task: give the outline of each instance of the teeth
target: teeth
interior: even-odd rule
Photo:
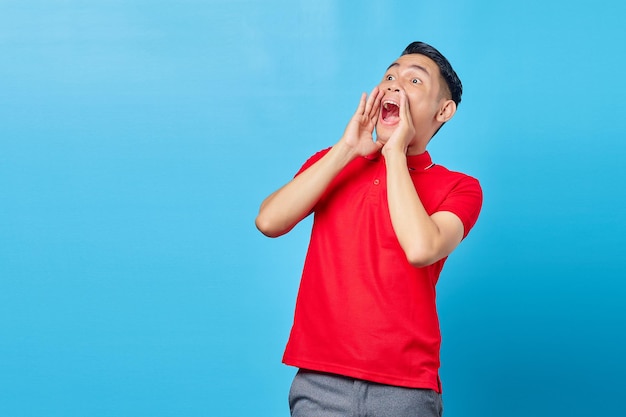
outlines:
[[[388,105],[390,104],[395,106],[398,107],[399,107],[399,104],[394,101],[390,100],[385,100],[383,103],[383,107],[387,110],[389,109]]]

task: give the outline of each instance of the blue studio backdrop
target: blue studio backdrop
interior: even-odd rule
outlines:
[[[231,0],[57,0],[0,0],[0,415],[8,417],[203,416],[289,416],[286,397],[294,370],[279,363],[290,327],[310,226],[309,218],[283,238],[267,239],[255,230],[254,217],[263,198],[287,181],[313,152],[336,143],[364,90],[369,92],[408,43],[418,39],[433,44],[449,58],[465,85],[463,100],[454,119],[443,128],[428,148],[436,162],[479,178],[486,198],[478,225],[449,259],[437,288],[443,337],[442,370],[446,416],[483,417],[550,416],[623,416],[626,338],[625,191],[626,130],[624,2],[616,0],[443,1]]]

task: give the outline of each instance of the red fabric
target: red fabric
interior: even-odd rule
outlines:
[[[355,159],[333,180],[315,208],[313,228],[298,295],[293,326],[283,359],[286,364],[302,368],[338,374],[385,384],[442,391],[438,374],[441,337],[435,302],[436,294],[435,287],[445,259],[423,268],[416,268],[409,264],[393,230],[386,198],[386,172],[384,158],[379,154],[372,157]],[[420,199],[429,214],[439,211],[450,211],[460,218],[465,227],[464,238],[476,221],[482,204],[482,192],[477,180],[464,174],[453,172],[432,163],[430,155],[426,153],[407,157],[411,175]],[[328,149],[318,153],[306,162],[299,172],[308,168],[326,153]]]

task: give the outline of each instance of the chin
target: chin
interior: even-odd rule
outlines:
[[[376,140],[377,142],[386,143],[387,141],[391,136],[396,126],[390,128],[389,126],[382,126],[378,125],[376,128]]]

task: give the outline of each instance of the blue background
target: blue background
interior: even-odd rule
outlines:
[[[444,127],[428,148],[436,162],[480,178],[485,194],[483,212],[475,229],[449,260],[438,287],[443,336],[442,371],[446,416],[624,416],[626,331],[625,205],[626,109],[624,1],[370,1],[354,3],[329,0],[236,1],[149,0],[65,1],[1,0],[0,17],[0,416],[288,416],[286,397],[294,370],[279,363],[290,325],[310,224],[308,218],[288,235],[273,241],[257,233],[253,223],[261,199],[288,180],[310,154],[337,141],[363,90],[368,92],[409,42],[420,39],[436,46],[451,60],[464,83],[465,95],[455,119]]]

